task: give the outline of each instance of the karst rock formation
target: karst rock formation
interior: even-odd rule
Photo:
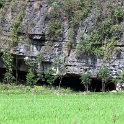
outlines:
[[[119,77],[121,73],[124,68],[124,15],[124,4],[123,0],[108,0],[110,1],[102,0],[92,0],[91,4],[88,0],[86,3],[86,0],[49,0],[30,0],[26,1],[20,0],[6,0],[6,3],[3,8],[3,13],[1,14],[0,25],[0,32],[1,37],[0,41],[1,53],[6,45],[5,39],[9,38],[8,34],[13,26],[14,19],[19,19],[18,16],[20,11],[24,11],[24,15],[22,19],[20,19],[21,24],[21,29],[17,32],[19,37],[20,36],[24,37],[20,40],[19,38],[17,45],[11,49],[11,53],[15,58],[17,56],[18,70],[23,71],[27,71],[27,65],[25,64],[25,60],[28,59],[32,60],[36,59],[39,54],[43,56],[42,60],[38,62],[38,68],[43,72],[50,68],[56,70],[56,73],[61,73],[64,69],[64,75],[71,76],[78,76],[88,71],[92,73],[92,77],[97,77],[97,74],[100,69],[105,66],[110,69],[110,77]],[[0,67],[3,68],[4,66],[3,61],[4,60],[0,59]],[[14,1],[16,4],[14,7]],[[3,42],[3,37],[5,38]]]

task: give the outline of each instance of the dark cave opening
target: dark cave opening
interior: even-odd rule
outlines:
[[[106,84],[106,91],[109,91],[116,90],[116,87],[114,83],[110,81]]]
[[[81,85],[81,80],[79,78],[81,77],[75,76],[71,77],[63,77],[60,87],[67,88],[69,88],[75,91],[84,91],[85,89],[84,85],[82,83]],[[57,86],[59,86],[60,81],[61,80],[57,79],[54,85]]]
[[[25,84],[26,82],[26,76],[27,72],[21,71],[18,70],[17,73],[18,78],[17,76],[18,81],[19,85],[21,83]],[[13,74],[15,78],[16,76],[16,70],[13,70]]]
[[[90,90],[93,92],[101,92],[102,86],[102,81],[100,79],[94,78],[93,77],[91,84]],[[111,81],[109,81],[106,83],[105,90],[106,91],[111,91],[116,89],[116,88],[115,84]]]
[[[85,88],[83,84],[81,84],[80,76],[70,76],[68,77],[63,77],[60,87],[65,88],[69,88],[74,91],[85,91]],[[102,86],[102,82],[101,80],[96,78],[92,78],[91,85],[89,86],[89,90],[92,92],[101,92]],[[21,83],[26,84],[26,76],[27,72],[22,71],[18,71],[18,81],[19,85]],[[108,81],[106,84],[105,90],[107,91],[111,91],[116,89],[116,87],[114,83],[112,81]],[[2,79],[4,78],[4,75],[6,71],[6,69],[2,68],[0,68],[0,80],[2,83]],[[50,85],[45,81],[41,81],[40,79],[37,83],[37,85],[41,86],[42,85],[46,85],[46,86]],[[53,85],[53,86],[58,87],[60,83],[60,79],[58,78]],[[15,70],[13,71],[14,77],[16,75],[16,71]]]
[[[91,84],[90,88],[92,92],[101,92],[102,86],[102,81],[96,78],[92,78]]]
[[[26,80],[26,76],[27,72],[21,71],[18,70],[17,75],[18,73],[18,83],[21,84],[21,83],[25,84]],[[3,82],[4,76],[6,72],[6,69],[4,68],[0,68],[0,82]],[[13,76],[16,77],[16,72],[17,71],[13,70]]]
[[[77,76],[73,77],[75,76],[71,77],[63,77],[61,84],[61,87],[68,88],[68,87],[73,90],[76,91],[85,91],[85,88],[83,84],[81,84],[81,80],[79,78],[81,77]],[[102,81],[101,80],[96,78],[92,78],[91,85],[89,87],[89,91],[94,92],[101,92],[102,86]],[[106,84],[105,91],[111,91],[116,89],[116,87],[114,83],[110,81],[109,80]],[[60,80],[58,79],[55,83],[54,85],[57,86],[59,86]]]

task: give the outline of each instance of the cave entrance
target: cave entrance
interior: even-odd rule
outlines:
[[[74,91],[85,91],[85,88],[83,84],[81,84],[80,76],[70,76],[66,77],[63,77],[60,87],[65,88],[69,88],[73,90]],[[101,80],[96,78],[92,78],[91,85],[89,88],[90,91],[93,92],[101,92],[102,86],[102,82]],[[26,76],[27,72],[22,71],[18,71],[18,81],[21,83],[23,80],[25,84],[26,78]],[[110,80],[111,81],[108,81],[106,85],[105,90],[108,91],[116,90],[116,87],[114,83]],[[6,71],[6,69],[2,68],[0,68],[0,80],[1,82],[3,78]],[[40,85],[48,85],[47,82],[40,81],[39,80],[37,84]],[[60,81],[58,78],[53,85],[54,86],[59,86]],[[16,71],[14,69],[14,76],[16,75]]]
[[[116,86],[112,81],[108,81],[108,83],[107,83],[105,88],[107,92],[108,91],[116,90]]]
[[[86,88],[82,85],[84,84],[81,84],[81,80],[79,78],[81,77],[77,76],[73,76],[75,77],[63,77],[60,87],[65,88],[69,88],[75,91],[84,91],[85,89]],[[61,80],[57,79],[54,85],[59,86],[60,81]]]
[[[65,88],[69,88],[75,91],[85,91],[85,88],[83,84],[81,84],[80,76],[72,76],[68,77],[63,77],[61,84],[61,87]],[[101,92],[102,86],[102,81],[101,80],[96,78],[92,78],[91,84],[89,88],[90,91],[93,92]],[[111,91],[116,89],[116,88],[115,84],[111,81],[108,81],[106,84],[105,91]],[[54,85],[55,86],[59,86],[60,81],[61,80],[57,79]]]
[[[91,88],[90,88],[92,92],[101,92],[102,86],[102,81],[100,79],[94,78],[93,77],[91,84]],[[112,81],[108,81],[106,84],[105,89],[105,91],[109,91],[116,90],[116,86],[115,85]]]
[[[91,87],[90,88],[92,92],[101,92],[102,86],[102,81],[100,79],[94,78],[93,78],[91,82]]]
[[[25,84],[26,80],[26,76],[27,72],[18,70],[17,73],[17,81],[19,82],[16,82],[20,84],[21,83]],[[13,74],[16,79],[16,70],[13,70]]]

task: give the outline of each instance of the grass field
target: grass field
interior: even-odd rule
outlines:
[[[76,94],[57,95],[53,94],[49,95],[37,94],[26,93],[22,94],[12,94],[0,93],[0,124],[124,124],[124,94],[122,93],[112,93],[114,94],[108,93],[103,93],[105,94],[99,93],[90,93],[86,95],[79,94],[75,95]]]

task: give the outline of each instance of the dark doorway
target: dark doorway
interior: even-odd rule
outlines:
[[[26,80],[26,76],[27,72],[21,71],[18,70],[17,73],[18,78],[17,76],[17,78],[18,82],[16,83],[24,83],[25,85]],[[16,70],[13,70],[13,74],[16,79]]]
[[[81,84],[81,80],[78,78],[81,78],[77,76],[75,77],[63,77],[61,84],[61,87],[65,88],[69,88],[75,91],[84,91],[85,90],[85,86],[84,88],[83,84]],[[59,79],[57,80],[56,81],[54,85],[59,86],[60,80]]]
[[[102,86],[102,81],[100,79],[94,78],[93,77],[91,84],[91,88],[90,88],[92,92],[101,92]]]

